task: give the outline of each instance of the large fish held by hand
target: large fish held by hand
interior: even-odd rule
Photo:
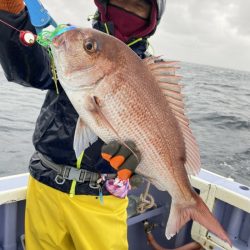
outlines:
[[[118,140],[124,142],[130,140],[134,142],[141,153],[142,160],[135,171],[149,180],[160,190],[168,191],[172,198],[170,213],[166,229],[166,237],[170,238],[177,233],[184,224],[191,219],[195,220],[222,239],[231,245],[231,241],[219,223],[214,217],[202,200],[192,188],[187,174],[198,174],[200,167],[200,160],[198,147],[190,129],[184,111],[183,99],[178,82],[179,78],[175,74],[175,63],[152,58],[141,60],[132,50],[119,40],[113,37],[92,29],[84,29],[76,28],[57,36],[53,41],[52,51],[57,69],[59,79],[66,93],[79,115],[75,136],[74,146],[77,155],[96,140],[96,135],[107,143],[113,140]]]

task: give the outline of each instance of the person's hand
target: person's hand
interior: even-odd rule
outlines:
[[[141,157],[140,153],[136,147],[135,143],[131,141],[125,141],[122,145],[117,141],[111,141],[111,142],[103,146],[101,152],[102,157],[109,162],[112,167],[117,170],[117,178],[113,179],[110,179],[105,182],[105,186],[108,191],[115,196],[120,198],[124,198],[127,194],[131,187],[130,186],[129,179],[134,172],[140,161]]]
[[[24,8],[25,5],[24,4],[23,0],[1,0],[0,3],[0,10],[8,12],[13,14],[17,14],[21,12]]]
[[[113,168],[117,170],[117,174],[119,179],[122,180],[126,180],[130,178],[130,177],[134,172],[140,161],[141,157],[140,153],[136,147],[135,143],[131,141],[125,141],[124,145],[119,143],[118,141],[111,141],[110,143],[106,144],[102,147],[101,154],[104,159],[108,161]]]

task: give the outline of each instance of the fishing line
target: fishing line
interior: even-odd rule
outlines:
[[[1,22],[7,26],[8,26],[13,29],[19,32],[20,32],[22,31],[18,29],[6,22],[1,19],[0,18],[0,22]]]
[[[21,43],[25,46],[33,46],[36,42],[42,46],[46,48],[50,48],[49,47],[52,43],[52,41],[55,37],[60,35],[68,31],[76,29],[76,27],[71,25],[63,24],[58,25],[53,31],[44,30],[37,35],[27,30],[20,30],[8,23],[1,19],[0,18],[0,22],[3,24],[16,31],[19,32],[19,39]]]
[[[0,18],[0,22],[12,29],[18,32],[19,32],[19,39],[21,43],[25,46],[33,46],[33,45],[36,41],[37,36],[30,31],[22,30],[20,30],[16,28],[7,22],[6,22],[1,19]]]
[[[56,93],[59,94],[58,81],[56,69],[53,56],[51,52],[51,51],[50,47],[54,38],[70,30],[76,29],[76,27],[75,26],[71,26],[64,24],[59,25],[52,31],[44,30],[37,35],[27,30],[20,30],[8,23],[1,19],[0,18],[0,22],[10,28],[18,32],[19,32],[19,40],[24,46],[29,47],[33,46],[36,42],[43,47],[47,49],[49,56],[51,64],[52,78],[54,81],[55,85]]]

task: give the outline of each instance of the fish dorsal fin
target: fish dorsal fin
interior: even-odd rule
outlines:
[[[186,160],[184,164],[188,174],[197,175],[200,170],[200,157],[199,148],[189,126],[189,119],[185,116],[184,107],[183,95],[181,93],[181,85],[179,82],[181,78],[180,76],[176,75],[176,71],[179,67],[176,66],[177,62],[175,61],[166,61],[158,57],[149,57],[143,60],[148,67],[156,79],[165,96],[170,107],[177,120],[183,136],[185,144],[186,156]]]

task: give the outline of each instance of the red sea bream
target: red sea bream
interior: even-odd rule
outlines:
[[[113,140],[124,142],[130,140],[136,143],[142,158],[136,172],[146,178],[160,190],[168,191],[172,198],[170,214],[166,228],[166,237],[170,238],[178,232],[183,225],[191,219],[195,220],[222,239],[231,244],[228,236],[204,203],[191,186],[188,175],[198,173],[200,168],[200,159],[198,147],[184,112],[183,98],[179,82],[179,78],[175,73],[176,67],[174,62],[161,60],[153,57],[143,60],[138,57],[132,50],[119,40],[113,37],[92,29],[75,28],[60,35],[53,40],[52,50],[60,81],[66,93],[79,115],[75,134],[74,147],[77,155],[96,140],[97,136],[107,143]]]

